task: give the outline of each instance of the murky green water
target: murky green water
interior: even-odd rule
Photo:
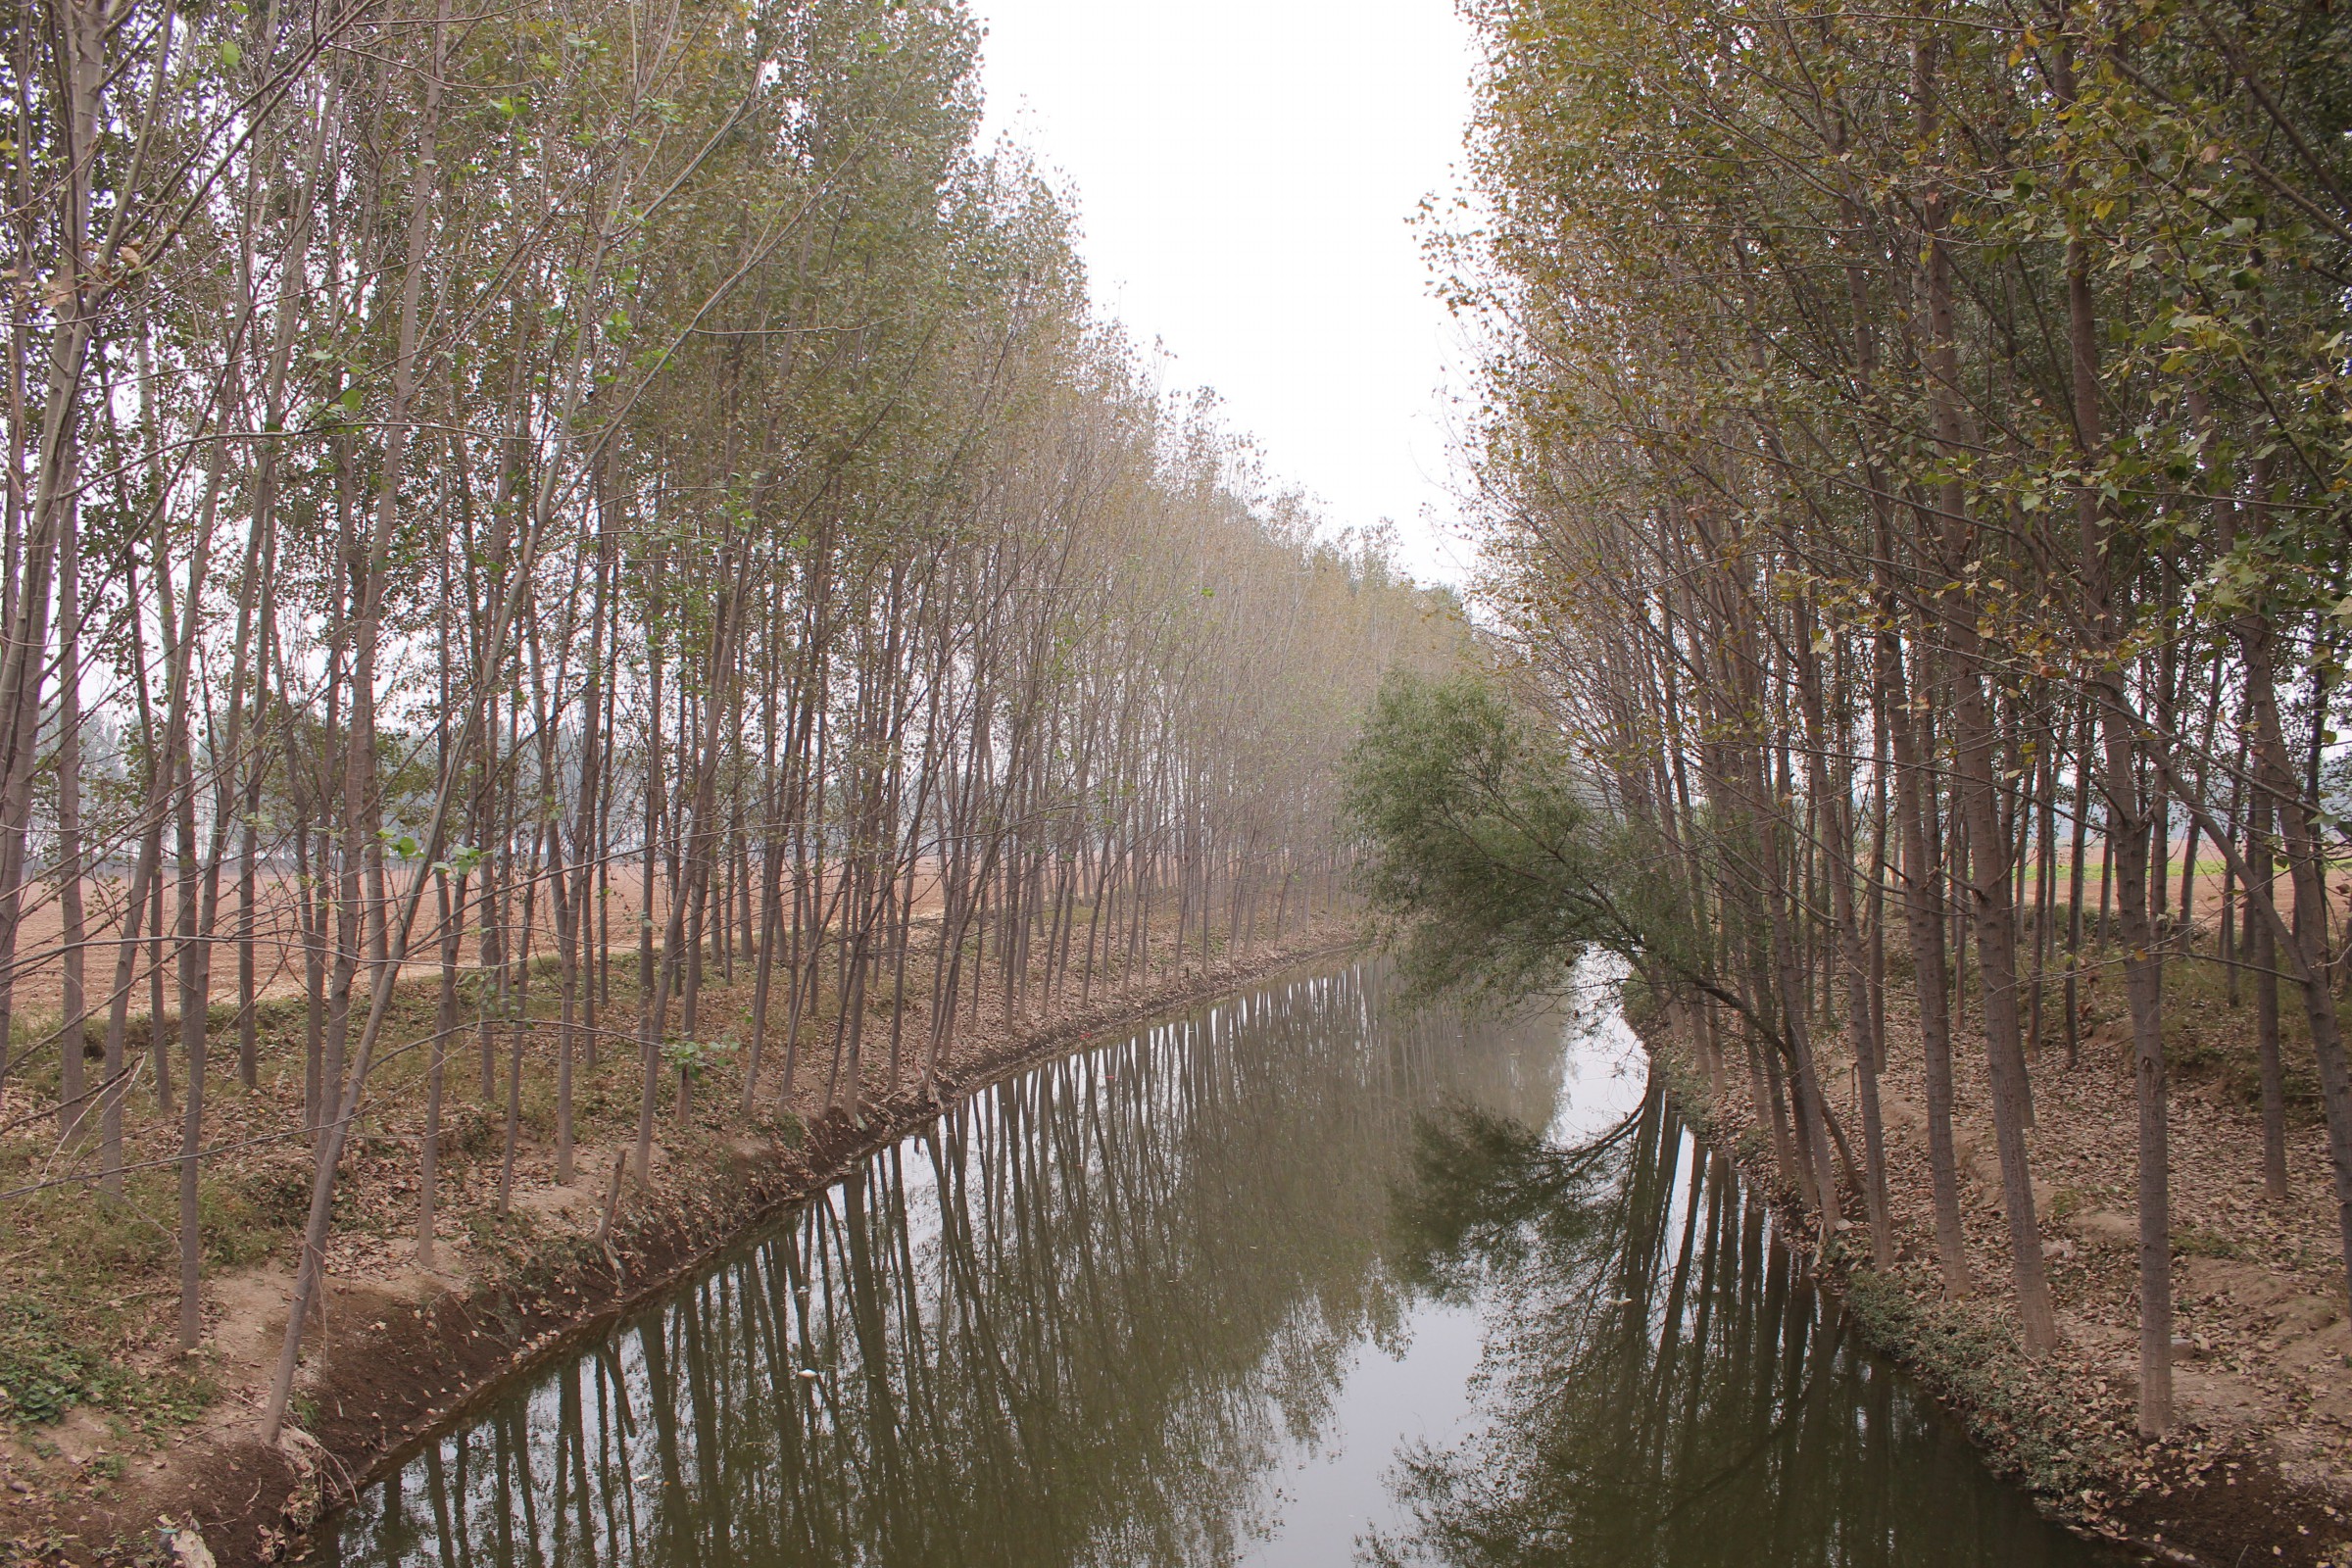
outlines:
[[[832,1564],[1767,1564],[2040,1565],[2096,1560],[1986,1474],[1952,1423],[1856,1344],[1773,1243],[1769,1223],[1647,1088],[1631,1042],[1606,1020],[1492,1026],[1389,1016],[1365,970],[1271,985],[1020,1076],[900,1144],[572,1361],[533,1376],[472,1426],[445,1437],[342,1516],[332,1561],[470,1568]]]

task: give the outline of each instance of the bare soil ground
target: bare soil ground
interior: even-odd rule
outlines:
[[[13,1004],[21,1016],[49,1023],[63,1008],[63,907],[56,882],[42,882],[30,889],[19,925]],[[305,961],[297,910],[297,883],[291,873],[272,866],[257,874],[253,927],[257,998],[279,998],[297,994],[302,987]],[[111,875],[82,880],[85,986],[93,1012],[101,1009],[114,967],[128,876]],[[640,916],[649,906],[658,928],[668,916],[666,886],[657,878],[649,905],[641,865],[615,865],[599,918],[617,956],[632,955]],[[244,930],[234,868],[225,869],[219,892],[220,933],[240,939]],[[554,909],[545,896],[535,899],[528,941],[534,953],[554,953],[557,939]],[[233,948],[223,948],[213,960],[214,1004],[235,1000],[238,958]],[[944,892],[926,860],[919,869],[912,909],[917,919],[938,915]],[[508,941],[518,947],[524,941],[520,898],[514,898],[508,912]],[[429,924],[429,911],[413,943],[414,952],[434,952],[441,934]],[[167,880],[163,889],[168,932],[177,917],[177,884]],[[478,956],[477,944],[467,941],[462,961],[471,967]],[[143,1011],[146,993],[143,979],[134,992],[132,1008]],[[153,937],[152,921],[141,919],[142,941]]]
[[[1886,1276],[1870,1271],[1860,1223],[1831,1250],[1833,1267],[1865,1328],[1961,1413],[1996,1465],[2034,1487],[2051,1509],[2084,1532],[2135,1544],[2178,1561],[2352,1566],[2352,1324],[2325,1135],[2308,1065],[2290,1069],[2290,1200],[2264,1200],[2251,1001],[2229,1004],[2219,965],[2207,959],[2168,961],[2166,1005],[2175,1250],[2177,1431],[2153,1446],[2136,1439],[2137,1323],[2135,1097],[2120,974],[2087,987],[2079,1062],[2066,1065],[2054,985],[2034,1068],[2035,1125],[2030,1136],[2037,1214],[2063,1341],[2057,1353],[2036,1363],[2016,1348],[2011,1266],[1981,1031],[1973,1012],[1954,1043],[1964,1220],[1974,1293],[1961,1302],[1944,1299],[1934,1251],[1921,1052],[1914,1008],[1889,986],[1889,1070],[1882,1080],[1898,1265]],[[1769,1186],[1769,1156],[1740,1077],[1702,1119]],[[1834,1106],[1859,1147],[1850,1057],[1838,1052]],[[2310,1051],[2289,987],[2284,1055],[2308,1064]],[[1706,1100],[1703,1076],[1678,1061],[1685,1097]]]
[[[825,1106],[823,1020],[804,1025],[811,1049],[790,1101],[777,1101],[775,1042],[753,1116],[738,1117],[743,1062],[722,1056],[697,1089],[691,1125],[679,1128],[665,1089],[652,1187],[623,1186],[609,1250],[596,1240],[643,1082],[634,1052],[610,1050],[577,1083],[578,1144],[572,1182],[555,1181],[548,1030],[531,1033],[512,1201],[498,1205],[504,1102],[475,1099],[464,1053],[453,1059],[435,1266],[416,1263],[417,1054],[388,1061],[342,1168],[322,1331],[308,1335],[296,1404],[302,1430],[271,1450],[259,1443],[259,1415],[280,1341],[310,1157],[304,1142],[272,1134],[300,1121],[300,1054],[288,1049],[298,1009],[272,1020],[258,1090],[215,1082],[204,1193],[207,1262],[203,1345],[191,1355],[177,1354],[172,1169],[135,1172],[119,1205],[75,1181],[0,1205],[0,1390],[15,1406],[0,1414],[0,1536],[11,1562],[168,1561],[161,1525],[196,1525],[222,1564],[299,1558],[318,1515],[514,1371],[600,1327],[779,1205],[819,1188],[860,1155],[939,1113],[916,1094],[914,1051],[898,1085],[887,1080],[888,1008],[870,1014],[863,1121]],[[1351,940],[1348,929],[1326,927],[1135,977],[1012,1011],[992,990],[941,1067],[943,1102],[1080,1040]],[[60,1161],[53,1127],[26,1124],[0,1138],[0,1181],[12,1188]],[[152,1158],[173,1150],[172,1119],[150,1108],[133,1122],[131,1144]],[[748,974],[705,994],[706,1017],[733,1019],[749,1003]],[[918,1041],[929,1020],[910,1007],[907,1034]],[[429,991],[402,1004],[429,1016]]]

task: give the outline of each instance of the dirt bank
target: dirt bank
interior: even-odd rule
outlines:
[[[2177,1307],[2176,1430],[2158,1445],[2136,1438],[2137,1292],[2133,1085],[2121,996],[2093,997],[2080,1061],[2070,1068],[2054,1041],[2034,1060],[2036,1126],[2031,1135],[2036,1201],[2062,1346],[2039,1362],[2018,1349],[1984,1054],[1973,1034],[1954,1052],[1962,1202],[1973,1294],[1947,1300],[1935,1264],[1920,1046],[1908,999],[1889,991],[1889,1068],[1883,1082],[1897,1264],[1884,1273],[1869,1268],[1867,1234],[1858,1220],[1826,1250],[1774,1172],[1767,1141],[1749,1111],[1743,1072],[1728,1072],[1720,1095],[1661,1022],[1642,1029],[1691,1119],[1774,1200],[1791,1243],[1811,1254],[1872,1341],[1912,1372],[1963,1419],[1995,1468],[2030,1488],[2049,1511],[2085,1535],[2137,1546],[2162,1559],[2233,1568],[2249,1562],[2352,1565],[2352,1344],[2323,1130],[2308,1109],[2291,1131],[2292,1197],[2282,1205],[2262,1198],[2260,1124],[2244,1091],[2245,1019],[2190,966],[2168,992]],[[1831,1078],[1837,1112],[1859,1140],[1851,1066],[1838,1061]]]
[[[194,1525],[222,1565],[303,1557],[318,1517],[491,1394],[508,1376],[593,1335],[780,1207],[822,1188],[863,1156],[938,1115],[942,1105],[1055,1053],[1286,966],[1346,950],[1351,934],[1333,927],[1137,984],[1116,995],[963,1036],[942,1072],[939,1103],[907,1092],[868,1100],[863,1125],[810,1103],[736,1125],[714,1091],[710,1111],[684,1136],[665,1117],[651,1189],[624,1189],[608,1247],[597,1240],[622,1141],[581,1145],[573,1183],[554,1183],[549,1150],[525,1148],[509,1210],[493,1219],[483,1183],[453,1185],[434,1270],[419,1269],[399,1231],[409,1155],[396,1148],[354,1156],[342,1178],[354,1212],[332,1241],[324,1332],[312,1334],[297,1402],[303,1430],[272,1449],[259,1442],[258,1411],[283,1325],[288,1275],[283,1255],[208,1282],[206,1339],[189,1375],[203,1385],[178,1414],[93,1388],[53,1423],[19,1423],[0,1445],[0,1530],[15,1561],[170,1561],[163,1524]],[[154,1350],[126,1347],[124,1359],[158,1359]]]

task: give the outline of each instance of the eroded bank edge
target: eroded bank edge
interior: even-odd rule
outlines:
[[[335,1346],[326,1376],[312,1392],[316,1414],[306,1431],[270,1449],[249,1432],[232,1428],[180,1467],[166,1489],[131,1490],[73,1521],[49,1549],[105,1563],[168,1561],[172,1551],[163,1522],[192,1526],[220,1563],[299,1560],[334,1511],[545,1364],[593,1341],[801,1201],[848,1175],[861,1159],[934,1122],[968,1098],[1036,1065],[1291,971],[1331,962],[1361,951],[1360,937],[1325,930],[1298,943],[1210,966],[1108,1001],[943,1068],[935,1101],[907,1093],[868,1105],[862,1126],[839,1110],[809,1124],[797,1148],[769,1141],[757,1156],[739,1158],[724,1191],[661,1191],[637,1205],[608,1253],[569,1236],[555,1239],[497,1279],[416,1302],[358,1284],[335,1303],[343,1319],[379,1323],[362,1343]]]
[[[1995,1366],[1985,1364],[1985,1335],[1957,1333],[1938,1319],[1946,1304],[1903,1276],[1879,1273],[1840,1237],[1828,1248],[1797,1195],[1779,1180],[1763,1144],[1729,1136],[1705,1076],[1669,1037],[1662,1020],[1628,1019],[1653,1068],[1665,1075],[1668,1096],[1701,1144],[1731,1160],[1745,1187],[1772,1210],[1779,1238],[1812,1281],[1846,1316],[1865,1345],[1912,1378],[1955,1419],[1995,1475],[2021,1488],[2043,1514],[2089,1541],[2170,1562],[2223,1568],[2257,1560],[2302,1568],[2317,1564],[2322,1544],[2346,1533],[2346,1522],[2323,1490],[2290,1479],[2257,1438],[2223,1438],[2186,1426],[2154,1447],[2153,1489],[2102,1462],[2102,1448],[2035,1378],[2034,1365],[2006,1335]],[[2119,1500],[2090,1507],[2086,1494]],[[2233,1463],[2237,1480],[2216,1484]]]

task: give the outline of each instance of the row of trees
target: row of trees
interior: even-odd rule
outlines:
[[[256,1013],[281,963],[305,1001],[301,1104],[317,1174],[269,1427],[283,1415],[349,1133],[388,1056],[423,1053],[417,1249],[431,1255],[447,1067],[505,1109],[502,1196],[514,1177],[525,1054],[553,1054],[557,1177],[572,1178],[572,1074],[619,1044],[643,1063],[633,1165],[646,1178],[661,1097],[688,1115],[711,978],[750,980],[742,1115],[822,1066],[828,1106],[931,1074],[991,985],[1004,1020],[1282,924],[1330,892],[1329,756],[1383,664],[1439,657],[1451,620],[1368,545],[1318,544],[1312,515],[1265,489],[1208,407],[1172,408],[1088,310],[1062,209],[1013,151],[976,149],[976,28],[955,3],[538,1],[483,13],[358,0],[46,0],[8,33],[10,385],[0,763],[0,1083],[55,1083],[52,1177],[122,1191],[125,1109],[146,1100],[177,1116],[182,1343],[200,1336],[198,1182],[221,1045],[247,1090],[278,1076]],[[427,1039],[392,1039],[402,974],[437,965],[439,1005]],[[234,962],[233,1017],[210,1008]]]
[[[2056,1338],[2031,1179],[2032,1057],[2062,1036],[2071,1062],[2086,980],[2121,971],[2137,1082],[2141,1427],[2170,1423],[2172,1320],[2163,974],[2194,955],[2196,911],[2220,884],[2219,955],[2259,996],[2269,1190],[2286,1193],[2278,992],[2298,1001],[2316,1061],[2352,1270],[2352,1085],[2341,1035],[2344,923],[2325,885],[2343,831],[2336,739],[2352,608],[2345,288],[2352,275],[2352,45],[2340,10],[2255,0],[1944,3],[1897,13],[1764,1],[1495,3],[1476,8],[1488,50],[1473,162],[1480,208],[1439,245],[1464,310],[1487,327],[1487,402],[1474,455],[1490,529],[1490,598],[1514,685],[1544,716],[1530,734],[1474,693],[1397,693],[1363,777],[1363,817],[1388,852],[1440,818],[1395,805],[1416,791],[1489,825],[1449,865],[1405,854],[1377,886],[1400,911],[1539,845],[1594,873],[1593,887],[1530,898],[1446,961],[1531,973],[1545,937],[1607,940],[1634,957],[1676,1026],[1716,1067],[1742,1049],[1785,1173],[1829,1229],[1858,1203],[1879,1264],[1892,1260],[1876,1077],[1887,1062],[1887,969],[1914,976],[1939,1265],[1951,1293],[1969,1290],[1952,1126],[1954,1051],[1985,1053],[2022,1344],[2039,1353]],[[1838,1126],[1823,1091],[1825,1050],[1857,1068],[1858,1136]]]

